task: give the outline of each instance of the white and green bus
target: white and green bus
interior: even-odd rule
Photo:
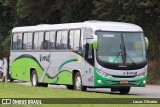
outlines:
[[[127,23],[117,22],[90,21],[85,22],[60,24],[50,25],[42,25],[21,27],[17,27],[12,30],[12,40],[10,58],[10,75],[12,80],[31,81],[32,86],[42,86],[46,87],[50,84],[62,85],[66,85],[68,89],[72,89],[76,90],[85,91],[87,87],[92,88],[111,88],[111,90],[118,90],[121,94],[126,94],[130,91],[130,87],[144,87],[146,83],[147,75],[147,56],[146,52],[148,43],[144,37],[142,28],[136,25]]]

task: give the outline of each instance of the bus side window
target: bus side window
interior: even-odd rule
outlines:
[[[17,33],[19,34],[13,34],[13,38],[12,49],[15,50],[21,50],[22,48],[22,33]]]
[[[60,43],[61,39],[62,31],[58,31],[57,33],[56,44],[56,49],[59,50],[60,50]]]
[[[13,50],[17,50],[17,39],[18,35],[17,34],[13,34],[12,47]]]
[[[54,49],[55,45],[54,47],[55,43],[55,31],[51,31],[50,34],[50,38],[49,49],[52,49],[50,50]]]
[[[61,41],[61,49],[65,50],[69,47],[67,47],[67,43],[68,39],[67,41],[68,37],[67,38],[68,34],[68,31],[63,31]]]
[[[80,46],[81,48],[80,43],[81,42],[80,39],[81,41],[80,36],[81,38],[80,34],[80,30],[75,30],[75,33],[74,38],[75,36],[74,41],[74,50],[80,50]]]
[[[38,50],[42,50],[43,49],[44,41],[44,32],[39,32],[38,47]]]
[[[55,36],[55,32],[53,31],[49,31],[51,32],[45,32],[45,36],[44,47],[45,50],[50,50],[54,49],[54,44],[55,40],[54,42],[55,38],[54,40]]]
[[[33,49],[36,50],[37,50],[38,46],[37,47],[38,43],[38,32],[36,32],[35,31],[34,36]]]
[[[45,36],[44,49],[47,50],[49,49],[50,37],[50,32],[45,32]]]
[[[33,41],[32,43],[33,39],[33,33],[28,33],[28,37],[27,48],[28,50],[32,50],[32,47],[33,43],[32,45]]]
[[[35,32],[34,34],[34,38],[33,49],[36,50],[42,50],[44,46],[43,47],[44,43],[44,32]]]
[[[31,50],[32,48],[32,34],[34,33],[24,33],[23,38],[23,50]]]
[[[66,50],[68,48],[67,45],[67,41],[68,37],[67,39],[68,33],[68,31],[58,31],[57,34],[56,45],[56,49],[59,50]]]
[[[73,50],[74,44],[74,30],[70,30],[69,35],[69,50]]]
[[[82,48],[79,48],[83,46],[80,46],[81,39],[79,38],[81,37],[80,34],[80,30],[70,30],[69,35],[69,49],[72,50],[79,50]]]

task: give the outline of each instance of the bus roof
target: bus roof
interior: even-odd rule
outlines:
[[[84,21],[86,22],[72,23],[56,24],[43,24],[35,26],[29,26],[19,27],[15,27],[12,31],[13,33],[18,32],[25,32],[34,31],[32,32],[37,31],[42,31],[53,30],[68,29],[72,29],[85,27],[93,29],[94,31],[96,30],[113,31],[117,31],[122,32],[120,31],[127,32],[141,32],[143,31],[141,27],[137,25],[128,23],[121,22],[117,22],[101,21]]]

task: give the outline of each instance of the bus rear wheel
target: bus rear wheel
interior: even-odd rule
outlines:
[[[120,94],[128,94],[130,90],[130,87],[124,87],[119,89]]]
[[[82,80],[80,72],[78,72],[75,74],[74,81],[74,90],[82,91],[86,91],[87,87],[82,85]]]
[[[15,80],[12,78],[10,78],[10,82],[13,82]]]
[[[43,87],[48,87],[48,83],[38,83],[38,86]]]
[[[3,77],[3,73],[1,71],[0,73],[0,79],[4,78]]]
[[[39,86],[37,74],[36,70],[33,70],[33,71],[31,75],[31,85],[34,86]]]

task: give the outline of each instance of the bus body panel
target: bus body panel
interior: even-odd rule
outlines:
[[[37,72],[38,77],[38,81],[43,83],[64,84],[73,85],[73,80],[72,71],[77,70],[81,72],[82,79],[84,80],[83,83],[83,85],[89,86],[93,86],[94,81],[93,80],[93,74],[94,69],[91,65],[87,65],[83,57],[73,52],[32,52],[34,53],[26,52],[14,52],[10,53],[12,54],[10,58],[12,60],[11,67],[11,77],[14,79],[16,79],[24,81],[30,81],[30,72],[31,68],[35,69]],[[84,68],[87,67],[87,70]],[[64,57],[59,57],[62,56]]]

